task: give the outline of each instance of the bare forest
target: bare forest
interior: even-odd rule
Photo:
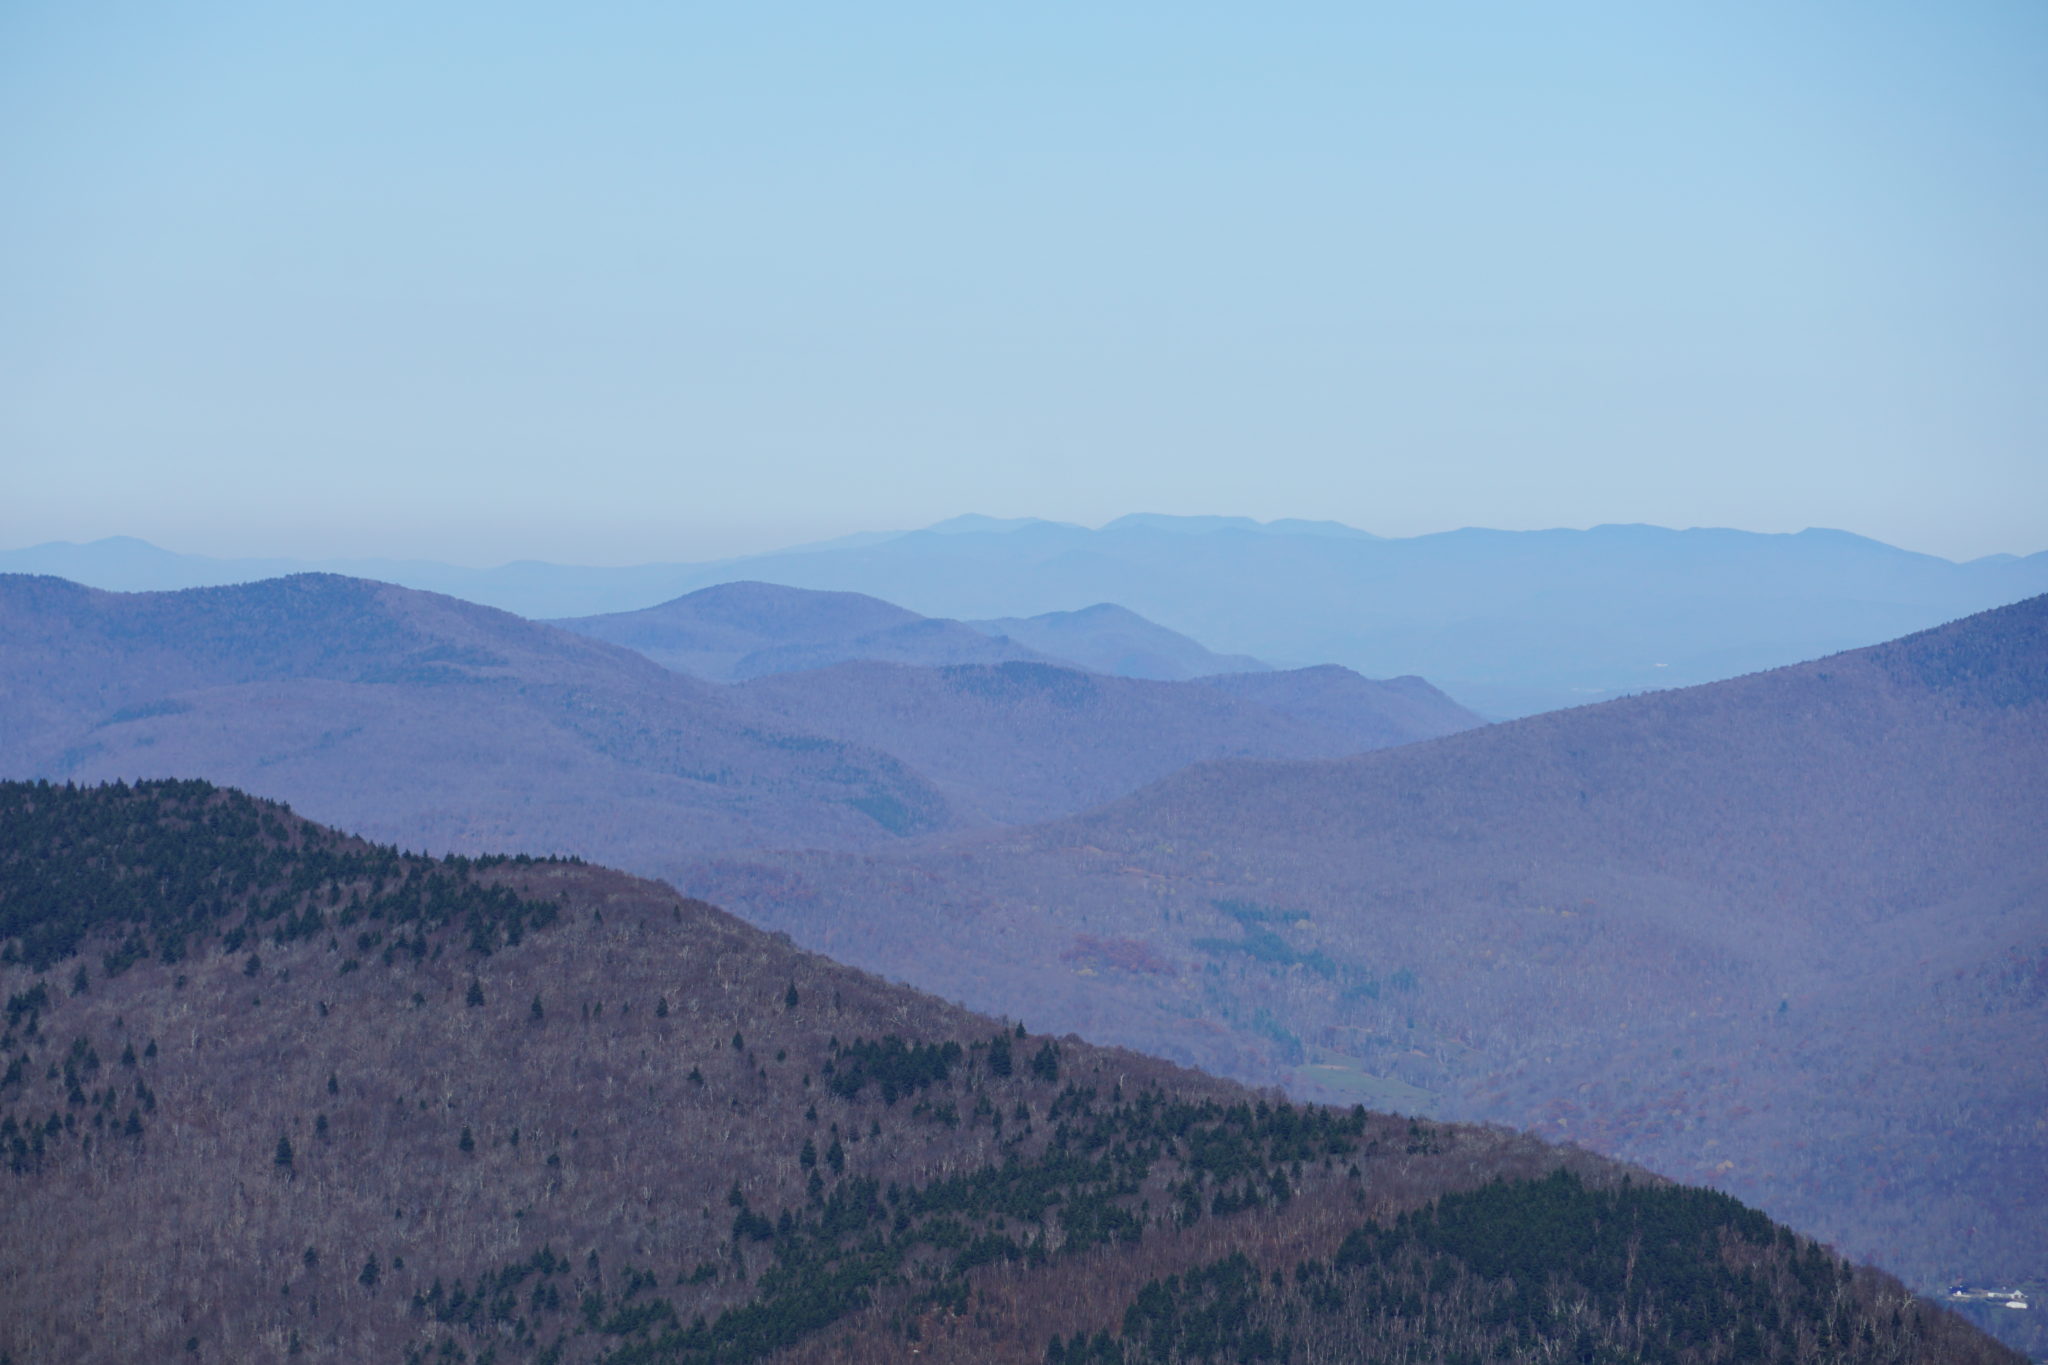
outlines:
[[[1739,1206],[1584,1153],[1505,1132],[1290,1102],[1148,1058],[978,1015],[815,956],[663,886],[577,863],[519,858],[431,860],[334,834],[275,807],[196,782],[90,788],[14,784],[0,790],[0,987],[8,999],[0,1105],[9,1194],[0,1208],[0,1353],[16,1362],[121,1360],[664,1361],[819,1360],[1346,1359],[1360,1341],[1494,1343],[1497,1359],[1538,1360],[1567,1345],[1603,1359],[1653,1343],[1672,1360],[1737,1360],[1760,1345],[1742,1306],[1770,1305],[1769,1348],[1789,1360],[2016,1360],[1954,1317]],[[1578,1246],[1539,1287],[1513,1246]],[[1686,1272],[1671,1284],[1622,1271],[1651,1252]],[[1584,1238],[1594,1225],[1636,1229],[1612,1246]]]

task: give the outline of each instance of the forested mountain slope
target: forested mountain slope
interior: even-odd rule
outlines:
[[[894,760],[752,713],[724,689],[672,672],[628,651],[450,598],[354,579],[305,574],[253,584],[170,593],[107,594],[53,578],[0,577],[0,774],[89,780],[141,776],[207,777],[294,802],[310,813],[410,845],[471,851],[507,845],[632,862],[676,850],[781,842],[856,846],[948,824],[943,798]]]
[[[266,804],[195,782],[84,789],[0,783],[0,1304],[0,1358],[15,1362],[327,1360],[588,1362],[1286,1360],[1305,1365],[1384,1357],[1705,1361],[2016,1362],[2018,1358],[1876,1272],[1854,1269],[1730,1200],[1506,1133],[1284,1103],[1138,1055],[1037,1035],[826,961],[660,886],[582,865],[500,858],[435,862],[335,834]]]
[[[1930,1289],[1949,1277],[2026,1279],[2048,1260],[2048,1077],[2040,1063],[2048,1011],[2048,599],[2034,599],[1888,644],[1764,674],[1557,713],[1333,762],[1228,762],[1195,767],[1087,816],[893,859],[808,856],[707,862],[680,883],[813,946],[991,1010],[1031,1006],[1035,1018],[1310,1095],[1352,1094],[1427,1111],[1532,1126],[1688,1179],[1707,1180]]]
[[[860,747],[889,752],[938,787],[957,816],[1008,824],[1047,819],[1104,803],[1195,762],[1226,757],[1334,757],[1455,732],[1482,722],[1418,678],[1376,682],[1337,667],[1164,682],[1101,675],[1040,663],[924,668],[866,662],[758,678],[738,686],[743,699],[784,724],[809,728]]]

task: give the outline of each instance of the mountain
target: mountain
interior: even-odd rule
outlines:
[[[667,667],[716,681],[731,681],[861,660],[933,666],[1051,660],[1020,644],[958,622],[931,619],[859,593],[806,591],[751,581],[719,584],[640,611],[558,620],[551,625],[631,649]]]
[[[1882,641],[2048,590],[2048,553],[1956,563],[1837,531],[1813,529],[1794,534],[1632,526],[1517,532],[1473,528],[1406,538],[1381,538],[1334,523],[1135,515],[1095,530],[1033,519],[958,518],[925,531],[866,536],[720,562],[601,568],[522,563],[484,569],[396,561],[308,562],[208,560],[121,540],[0,551],[0,570],[56,574],[109,589],[153,589],[244,581],[315,567],[438,591],[543,619],[629,612],[722,582],[749,581],[872,595],[927,616],[958,620],[1026,618],[1110,601],[1217,651],[1286,666],[1337,662],[1370,677],[1424,675],[1464,704],[1493,717],[1522,715],[1645,691],[1718,680]]]
[[[635,609],[705,584],[695,566],[663,563],[620,567],[569,565],[520,560],[483,569],[431,560],[360,557],[313,559],[285,557],[219,557],[171,552],[134,537],[114,536],[88,542],[51,542],[0,552],[0,574],[54,576],[109,591],[136,592],[231,586],[308,573],[361,578],[452,596],[536,619]],[[830,551],[854,549],[892,538],[893,534],[845,536],[814,548]],[[797,546],[780,553],[796,555],[814,547]]]
[[[804,727],[864,750],[889,752],[940,790],[955,817],[1009,825],[1051,818],[1104,803],[1192,763],[1235,756],[1327,758],[1453,733],[1483,723],[1418,678],[1377,683],[1336,667],[1167,683],[1109,676],[1040,663],[1008,662],[932,669],[868,662],[755,678],[736,689],[747,703],[785,725]]]
[[[168,593],[109,594],[51,578],[0,576],[0,774],[90,781],[143,775],[203,776],[294,802],[310,813],[413,846],[473,851],[505,844],[641,863],[679,851],[776,842],[859,844],[947,824],[944,798],[892,758],[767,720],[724,689],[665,669],[631,652],[447,597],[337,576],[303,575],[249,585]]]
[[[1220,674],[1264,672],[1269,666],[1246,655],[1219,656],[1193,640],[1108,602],[1074,611],[1052,612],[1029,618],[1004,618],[966,623],[992,636],[1004,637],[1057,658],[1070,661],[1095,672],[1135,678],[1178,680]]]
[[[1044,524],[995,531],[909,534],[840,552],[747,559],[746,577],[796,586],[867,592],[929,615],[966,619],[1013,618],[1110,601],[1218,651],[1282,664],[1339,663],[1369,676],[1421,675],[1482,714],[1510,716],[1730,677],[1870,644],[2048,590],[2048,555],[1957,564],[1837,531],[1810,530],[1793,535],[1634,526],[1527,532],[1470,529],[1402,539],[1224,519],[1144,517],[1092,530]]]
[[[1263,670],[1267,666],[1246,656],[1218,656],[1194,641],[1111,604],[1026,619],[961,622],[925,617],[864,594],[820,591],[743,581],[715,585],[639,611],[557,620],[552,625],[629,648],[671,668],[716,681],[732,681],[854,662],[900,663],[934,667],[1019,662],[1071,665],[1114,676],[1175,680],[1213,674]]]
[[[989,1010],[1007,1010],[1307,1096],[1351,1096],[1395,1107],[1524,1126],[1722,1189],[1930,1289],[1955,1278],[2028,1278],[2048,1254],[2048,1077],[2036,1063],[2048,1016],[2048,598],[2036,598],[1873,648],[1701,687],[1644,695],[1327,762],[1217,762],[1187,769],[1102,809],[1062,821],[893,856],[798,855],[705,861],[676,880],[804,943]]]
[[[1004,644],[956,623],[926,621],[870,598],[741,585],[711,589],[638,618],[647,634],[618,633],[656,652],[687,642],[700,666],[771,673],[742,688],[708,684],[610,644],[437,595],[333,576],[308,576],[166,594],[109,594],[54,579],[0,576],[0,774],[90,781],[145,775],[227,780],[409,846],[475,851],[502,840],[652,870],[695,852],[775,845],[858,847],[911,835],[1060,816],[1123,794],[1191,761],[1235,755],[1332,756],[1462,729],[1480,721],[1416,680],[1382,685],[1355,678],[1336,704],[1293,714],[1281,680],[1264,697],[1232,696],[1219,685],[1109,679],[1032,660],[931,669],[872,663],[777,674],[762,659],[791,663],[878,641],[1001,658]]]
[[[271,805],[196,782],[89,788],[0,784],[0,1163],[1,1360],[75,1365],[147,1359],[723,1365],[752,1361],[1105,1362],[1638,1359],[2011,1365],[2020,1360],[1957,1318],[1725,1198],[1522,1135],[1283,1102],[1135,1054],[1026,1031],[819,958],[662,886],[581,864],[498,857],[434,861],[336,834]]]
[[[1348,753],[1386,747],[1474,728],[1481,718],[1457,704],[1423,678],[1411,676],[1388,679],[1368,679],[1334,664],[1306,668],[1199,677],[1192,683],[1252,703],[1308,723],[1341,730],[1352,736]]]

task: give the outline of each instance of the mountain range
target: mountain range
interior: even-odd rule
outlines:
[[[2048,1035],[2048,598],[2031,599],[1896,641],[1767,672],[1482,727],[1419,678],[1376,683],[1334,666],[1159,682],[1091,673],[1032,658],[936,665],[854,660],[712,684],[605,641],[430,593],[309,574],[240,587],[120,595],[41,577],[0,577],[0,774],[88,781],[156,775],[232,780],[383,840],[438,849],[580,854],[667,879],[804,945],[977,1007],[1321,1099],[1527,1128],[1726,1190],[1929,1291],[1954,1278],[2028,1280],[2047,1249],[2039,1039]],[[840,647],[903,622],[886,602],[758,585],[742,658],[788,643]]]
[[[2021,1360],[1955,1316],[1727,1198],[1523,1135],[1287,1102],[1155,1060],[970,1012],[813,955],[664,886],[573,862],[512,857],[435,860],[369,844],[204,782],[87,787],[0,783],[0,1286],[0,1359],[30,1365],[148,1360],[663,1365],[931,1360],[1026,1365],[1449,1359],[2015,1365]]]
[[[928,618],[864,594],[797,589],[746,581],[714,585],[644,610],[554,621],[562,628],[629,648],[671,668],[717,681],[736,681],[851,662],[876,662],[942,666],[1022,662],[1046,663],[1116,676],[1168,680],[1267,670],[1267,665],[1246,656],[1218,656],[1196,642],[1109,603],[1031,618],[968,622]]]
[[[1041,520],[963,517],[920,531],[860,536],[735,560],[609,568],[517,563],[484,570],[416,561],[225,560],[175,554],[129,539],[0,551],[0,571],[54,574],[111,590],[165,589],[239,582],[314,569],[390,581],[549,619],[638,611],[714,584],[741,580],[871,595],[936,619],[1003,622],[1113,603],[1214,650],[1283,666],[1337,662],[1369,676],[1421,675],[1482,714],[1507,717],[1739,675],[1878,642],[2048,590],[2048,553],[1953,562],[1833,530],[1788,534],[1618,525],[1579,530],[1509,532],[1474,528],[1406,538],[1383,538],[1334,523],[1134,515],[1094,530]],[[1051,642],[1011,632],[1027,648],[1058,654]]]
[[[2048,1254],[2048,1149],[2040,1042],[2048,1027],[2048,599],[2039,597],[1880,646],[1711,685],[1639,696],[1332,761],[1211,761],[1068,819],[892,853],[709,858],[664,875],[808,946],[989,1010],[1005,1010],[1293,1092],[1526,1127],[1725,1189],[1929,1289],[1952,1277],[2029,1279]]]
[[[773,675],[738,688],[706,682],[609,643],[436,594],[328,575],[303,575],[246,585],[165,593],[110,594],[52,578],[0,575],[0,774],[91,781],[143,776],[198,776],[236,784],[372,836],[443,850],[573,852],[636,868],[670,865],[681,852],[774,845],[860,847],[915,835],[1065,814],[1124,793],[1195,760],[1233,755],[1332,756],[1479,723],[1418,679],[1379,684],[1332,669],[1260,675],[1251,692],[1207,680],[1167,683],[1099,676],[1039,662],[921,667],[870,665]],[[894,609],[870,599],[760,587],[755,619],[864,621]],[[992,645],[989,638],[960,625],[956,635]]]

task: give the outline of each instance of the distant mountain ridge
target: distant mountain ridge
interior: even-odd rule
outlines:
[[[633,649],[671,668],[716,681],[732,681],[854,662],[902,663],[936,667],[1009,662],[1046,663],[1124,677],[1176,680],[1226,673],[1263,671],[1269,666],[1246,656],[1218,656],[1194,641],[1111,604],[1026,619],[966,622],[929,618],[861,593],[809,590],[748,580],[715,585],[639,611],[553,621],[548,624]]]
[[[1251,1080],[1527,1127],[1718,1186],[1932,1289],[1947,1277],[2026,1279],[2048,1254],[2047,1078],[2035,1064],[2048,1013],[2048,596],[1884,644],[1753,676],[1554,713],[1343,760],[1205,763],[1077,818],[892,855],[712,859],[675,872],[678,882],[820,949],[994,1010],[1029,1002],[1041,1017]]]
[[[1216,655],[1186,636],[1167,629],[1113,603],[1100,603],[1072,612],[1047,612],[1031,618],[1012,617],[966,623],[979,631],[1012,640],[1096,672],[1136,678],[1172,680],[1269,671],[1270,665],[1247,655]]]
[[[1284,676],[1255,699],[1189,683],[1143,683],[1055,666],[955,622],[929,622],[875,599],[737,584],[635,618],[638,625],[684,632],[703,657],[800,664],[883,638],[905,649],[945,646],[1005,662],[936,668],[877,665],[776,674],[747,689],[705,682],[619,646],[448,597],[339,576],[313,575],[170,593],[110,594],[49,577],[0,576],[0,775],[91,781],[144,776],[226,780],[396,843],[465,852],[506,844],[651,869],[688,852],[771,846],[855,847],[1006,821],[1051,818],[1122,794],[1189,762],[1234,755],[1331,756],[1467,728],[1479,720],[1423,684],[1350,680],[1340,705],[1295,711]]]
[[[689,845],[719,847],[803,838],[858,842],[945,825],[944,798],[891,758],[769,723],[722,688],[670,671],[629,651],[451,598],[335,575],[302,575],[249,585],[168,593],[113,594],[50,578],[0,577],[0,773],[91,780],[149,775],[235,781],[369,833],[413,845],[471,851],[505,839],[544,852],[604,850],[616,859]]]
[[[551,621],[560,628],[632,649],[665,666],[711,680],[725,682],[856,661],[907,663],[934,666],[1019,660],[1051,662],[1027,648],[950,621],[934,620],[860,593],[806,591],[751,581],[711,586],[640,611]]]
[[[930,617],[967,621],[1036,616],[1110,601],[1218,651],[1287,666],[1335,662],[1372,677],[1420,675],[1489,716],[1528,714],[1633,692],[1710,681],[1862,646],[2048,591],[2048,552],[1953,563],[1838,531],[1810,530],[1793,535],[1637,526],[1519,532],[1468,529],[1407,538],[1382,538],[1333,523],[1135,515],[1096,530],[1033,519],[957,518],[924,531],[869,535],[716,563],[597,568],[523,563],[482,570],[395,560],[321,565],[176,556],[132,540],[0,551],[0,570],[52,573],[111,589],[157,589],[243,581],[316,566],[402,583],[549,619],[638,610],[717,583],[745,580],[872,595]]]

